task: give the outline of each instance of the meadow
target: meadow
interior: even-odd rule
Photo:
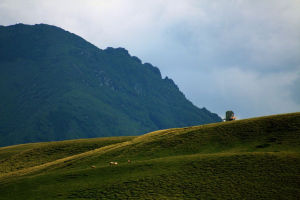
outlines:
[[[0,148],[0,199],[299,199],[300,193],[300,112],[281,115],[277,115],[196,126],[155,131],[141,136],[99,138],[40,143],[35,143],[11,146]],[[109,165],[111,161],[118,162],[118,165]]]

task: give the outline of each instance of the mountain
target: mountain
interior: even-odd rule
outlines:
[[[72,140],[68,141],[27,144],[4,147],[0,148],[0,199],[45,199],[186,199],[295,199],[299,199],[300,191],[300,112],[287,114],[270,116],[190,127],[162,130],[138,136]],[[109,162],[118,162],[118,165],[109,166]]]
[[[181,127],[222,121],[220,117],[204,108],[199,109],[186,99],[171,78],[162,78],[159,69],[148,63],[142,63],[140,59],[130,55],[125,48],[109,48],[102,50],[93,45],[76,35],[57,27],[44,24],[34,25],[17,24],[10,26],[0,26],[0,146],[32,142],[61,140],[79,138],[86,138],[108,136],[137,135],[156,130],[174,127]]]

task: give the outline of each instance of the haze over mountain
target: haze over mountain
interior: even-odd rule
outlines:
[[[75,138],[84,138],[104,136],[136,135],[159,129],[197,125],[221,121],[220,117],[204,108],[200,109],[188,101],[172,80],[167,77],[162,79],[159,69],[148,63],[143,64],[139,58],[130,55],[125,48],[109,48],[102,50],[93,45],[76,35],[57,27],[44,24],[34,25],[17,24],[10,26],[0,26],[0,146],[30,142],[60,140]]]

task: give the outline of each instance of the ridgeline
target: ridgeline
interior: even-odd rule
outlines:
[[[162,78],[159,69],[148,63],[142,63],[140,59],[130,55],[125,48],[108,48],[103,51],[76,35],[57,27],[44,24],[34,25],[17,24],[10,26],[0,26],[0,146],[32,142],[53,141],[71,139],[114,136],[139,135],[156,130],[176,127],[180,127],[211,123],[221,121],[220,117],[204,108],[200,109],[193,105],[178,88],[176,84],[168,77]]]

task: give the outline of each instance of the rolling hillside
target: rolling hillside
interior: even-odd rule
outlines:
[[[163,78],[158,68],[148,63],[143,63],[139,58],[130,55],[125,48],[112,48],[100,49],[76,35],[57,27],[44,24],[32,25],[17,24],[10,26],[0,26],[0,146],[26,143],[85,138],[132,135],[140,135],[154,130],[210,123],[221,121],[220,117],[210,112],[205,108],[199,108],[193,105],[184,95],[173,81],[167,77]]]
[[[28,144],[5,147],[0,148],[0,199],[298,199],[300,195],[300,113],[293,113],[289,114],[278,115],[182,128],[167,129],[153,132],[140,136],[104,138]],[[110,161],[118,162],[118,165],[109,166]]]

